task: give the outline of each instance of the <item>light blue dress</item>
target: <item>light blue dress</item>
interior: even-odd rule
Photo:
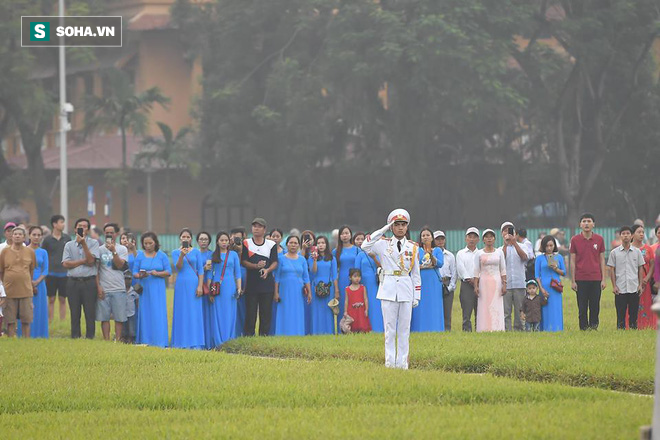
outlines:
[[[220,254],[221,263],[213,263],[212,278],[212,282],[221,282],[220,290],[220,294],[215,297],[212,306],[212,321],[211,330],[212,340],[206,342],[214,348],[232,339],[236,338],[237,301],[236,297],[237,285],[236,280],[241,279],[240,262],[238,254],[231,249],[228,253]],[[222,274],[225,258],[228,258],[223,279]]]
[[[202,305],[203,323],[204,333],[205,349],[211,349],[215,347],[211,345],[212,336],[211,334],[212,316],[212,305],[207,294],[202,297]],[[212,258],[213,250],[208,250],[204,252],[201,252],[203,266],[206,261]],[[211,271],[205,271],[204,276],[204,280],[205,286],[210,277]]]
[[[177,348],[186,348],[199,349],[205,347],[204,334],[204,327],[202,305],[202,298],[197,295],[199,276],[203,274],[204,260],[198,249],[192,249],[183,259],[181,271],[178,269],[174,291],[172,331],[172,337],[171,346]],[[171,252],[173,264],[176,271],[176,263],[181,252],[178,248]]]
[[[352,248],[343,248],[340,258],[337,260],[338,270],[338,286],[340,294],[339,307],[339,317],[342,317],[344,313],[345,295],[345,289],[350,285],[349,270],[353,268],[356,268],[355,261],[360,250],[355,244]],[[331,252],[336,259],[336,248]]]
[[[274,322],[271,329],[271,334],[292,336],[295,335],[305,336],[305,316],[304,311],[306,298],[303,295],[303,288],[305,283],[309,283],[309,275],[307,262],[302,256],[298,255],[296,259],[290,259],[286,255],[282,255],[275,273],[275,282],[279,283],[279,294],[281,301],[275,304]]]
[[[49,338],[48,315],[48,303],[46,283],[44,278],[37,286],[37,293],[33,298],[33,320],[30,326],[30,338]],[[48,274],[49,266],[48,252],[45,249],[39,248],[34,250],[36,259],[36,266],[34,271],[32,281],[37,280],[43,273]],[[22,337],[22,329],[20,319],[17,326],[17,336]]]
[[[366,287],[369,307],[369,321],[374,332],[384,332],[383,320],[380,300],[376,299],[379,285],[377,274],[377,266],[373,259],[364,251],[360,250],[355,262],[356,267],[361,270],[362,278],[361,284]]]
[[[323,334],[334,334],[334,315],[327,303],[334,298],[335,292],[335,285],[337,281],[337,273],[336,260],[333,256],[330,261],[319,259],[317,262],[317,272],[313,272],[314,261],[311,257],[308,259],[309,275],[311,283],[311,288],[312,300],[310,306],[310,329],[309,333],[314,335]],[[326,283],[331,282],[329,297],[320,298],[315,294],[316,285],[320,282]]]
[[[433,332],[444,331],[444,313],[442,284],[439,276],[438,269],[443,266],[444,259],[444,255],[441,248],[435,247],[432,252],[437,261],[436,266],[431,268],[420,270],[421,280],[421,298],[418,307],[414,308],[412,314],[411,327],[411,331],[420,332]],[[422,247],[418,248],[418,258],[421,265],[425,257],[425,253]]]
[[[167,347],[169,339],[168,334],[168,324],[166,294],[166,282],[165,278],[150,275],[138,281],[143,288],[139,300],[136,343],[144,344],[162,347]],[[162,251],[158,251],[153,258],[149,258],[142,252],[135,257],[133,277],[137,276],[139,270],[153,271],[166,271],[171,274],[171,267],[167,255]]]
[[[535,274],[537,278],[540,278],[542,287],[549,293],[548,304],[542,307],[541,331],[563,331],[563,301],[562,294],[551,287],[551,280],[554,279],[560,282],[562,277],[548,266],[546,255],[540,255],[536,257],[535,266]],[[566,273],[565,263],[562,255],[556,253],[554,257],[558,267]]]

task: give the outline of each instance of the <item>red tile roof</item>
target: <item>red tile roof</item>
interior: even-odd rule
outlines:
[[[80,143],[69,142],[67,153],[67,169],[121,169],[121,136],[112,134],[90,138]],[[46,170],[59,170],[60,152],[59,148],[50,148],[42,151],[44,166]],[[135,154],[142,150],[142,146],[139,139],[131,135],[127,135],[127,162],[129,169],[133,166]],[[24,155],[8,160],[10,165],[19,169],[27,169],[27,159]]]

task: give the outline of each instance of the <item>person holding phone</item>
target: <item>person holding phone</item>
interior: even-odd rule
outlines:
[[[541,241],[539,251],[543,252],[536,258],[535,267],[535,273],[540,292],[547,300],[547,305],[542,307],[541,331],[563,331],[563,286],[561,282],[561,277],[566,275],[566,268],[564,259],[562,255],[558,253],[558,245],[556,239],[551,235],[546,235]]]
[[[244,226],[231,229],[230,234],[230,249],[236,252],[239,257],[242,255],[243,243],[246,237]],[[245,295],[241,295],[237,301],[236,324],[236,337],[243,336],[246,313],[246,302]],[[240,266],[241,276],[241,285],[244,291],[247,278],[247,269],[242,265]]]
[[[504,243],[501,249],[504,254],[506,260],[507,286],[507,291],[504,297],[504,307],[505,327],[506,331],[516,330],[517,331],[524,331],[521,315],[522,306],[526,296],[526,262],[534,258],[534,254],[531,244],[523,243],[523,237],[519,237],[515,230],[514,225],[508,221],[502,224],[500,229]],[[514,314],[513,325],[512,324],[512,313]]]
[[[191,229],[185,228],[179,233],[180,248],[172,251],[172,259],[177,275],[174,290],[172,333],[171,347],[200,349],[205,347],[203,312],[202,303],[205,259],[198,249],[192,247],[193,235]]]
[[[98,271],[97,266],[97,261],[100,257],[98,241],[89,237],[90,221],[84,217],[75,222],[74,227],[76,234],[74,241],[67,242],[64,248],[62,260],[63,267],[67,269],[67,294],[71,318],[71,338],[81,338],[81,310],[84,311],[86,326],[86,338],[91,339],[95,338],[95,321],[96,317],[97,289],[96,279]]]
[[[247,277],[245,289],[246,315],[244,330],[245,336],[254,336],[256,323],[257,311],[259,314],[259,335],[264,336],[269,335],[270,331],[273,307],[274,283],[273,272],[277,269],[278,263],[277,242],[265,238],[267,223],[263,218],[256,217],[252,223],[252,238],[244,240],[240,263],[247,269]]]
[[[138,279],[138,283],[135,287],[140,294],[137,323],[136,340],[138,344],[144,344],[162,347],[168,347],[168,325],[166,291],[166,280],[171,274],[171,267],[168,257],[160,248],[158,237],[154,232],[146,232],[141,237],[141,243],[143,251],[136,256],[133,272],[133,277]]]

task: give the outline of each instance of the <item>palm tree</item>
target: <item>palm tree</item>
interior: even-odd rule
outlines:
[[[137,154],[135,158],[135,162],[137,166],[152,168],[156,166],[164,170],[166,180],[164,193],[165,199],[165,232],[170,233],[170,203],[171,199],[170,170],[178,168],[187,168],[195,175],[194,162],[190,159],[192,150],[186,141],[186,137],[191,133],[190,127],[183,127],[174,136],[172,130],[167,124],[160,122],[156,122],[161,132],[162,137],[147,137],[143,139],[142,143],[145,149]]]
[[[128,74],[118,69],[107,70],[104,76],[104,96],[100,97],[94,96],[90,97],[86,104],[87,117],[85,131],[87,135],[99,128],[110,129],[119,128],[122,142],[122,170],[121,174],[122,218],[123,225],[128,226],[128,187],[129,179],[127,167],[126,134],[128,130],[137,136],[144,133],[148,124],[148,115],[156,103],[165,108],[171,99],[163,95],[159,87],[153,87],[136,94]]]

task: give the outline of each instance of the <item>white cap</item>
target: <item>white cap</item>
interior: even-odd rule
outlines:
[[[479,229],[475,227],[471,227],[467,229],[465,234],[466,236],[471,233],[473,233],[477,235],[478,237],[480,234]]]
[[[500,230],[501,232],[506,226],[514,227],[513,223],[509,221],[506,221],[501,225]]]
[[[407,210],[403,209],[394,209],[388,216],[387,224],[391,223],[395,221],[404,221],[408,223],[410,223],[410,215]]]
[[[442,231],[438,230],[433,233],[433,238],[435,239],[439,237],[441,237],[446,238],[445,233]]]
[[[495,235],[495,232],[491,229],[486,229],[482,232],[481,237],[483,238],[486,234],[490,232],[491,233],[494,235]]]

